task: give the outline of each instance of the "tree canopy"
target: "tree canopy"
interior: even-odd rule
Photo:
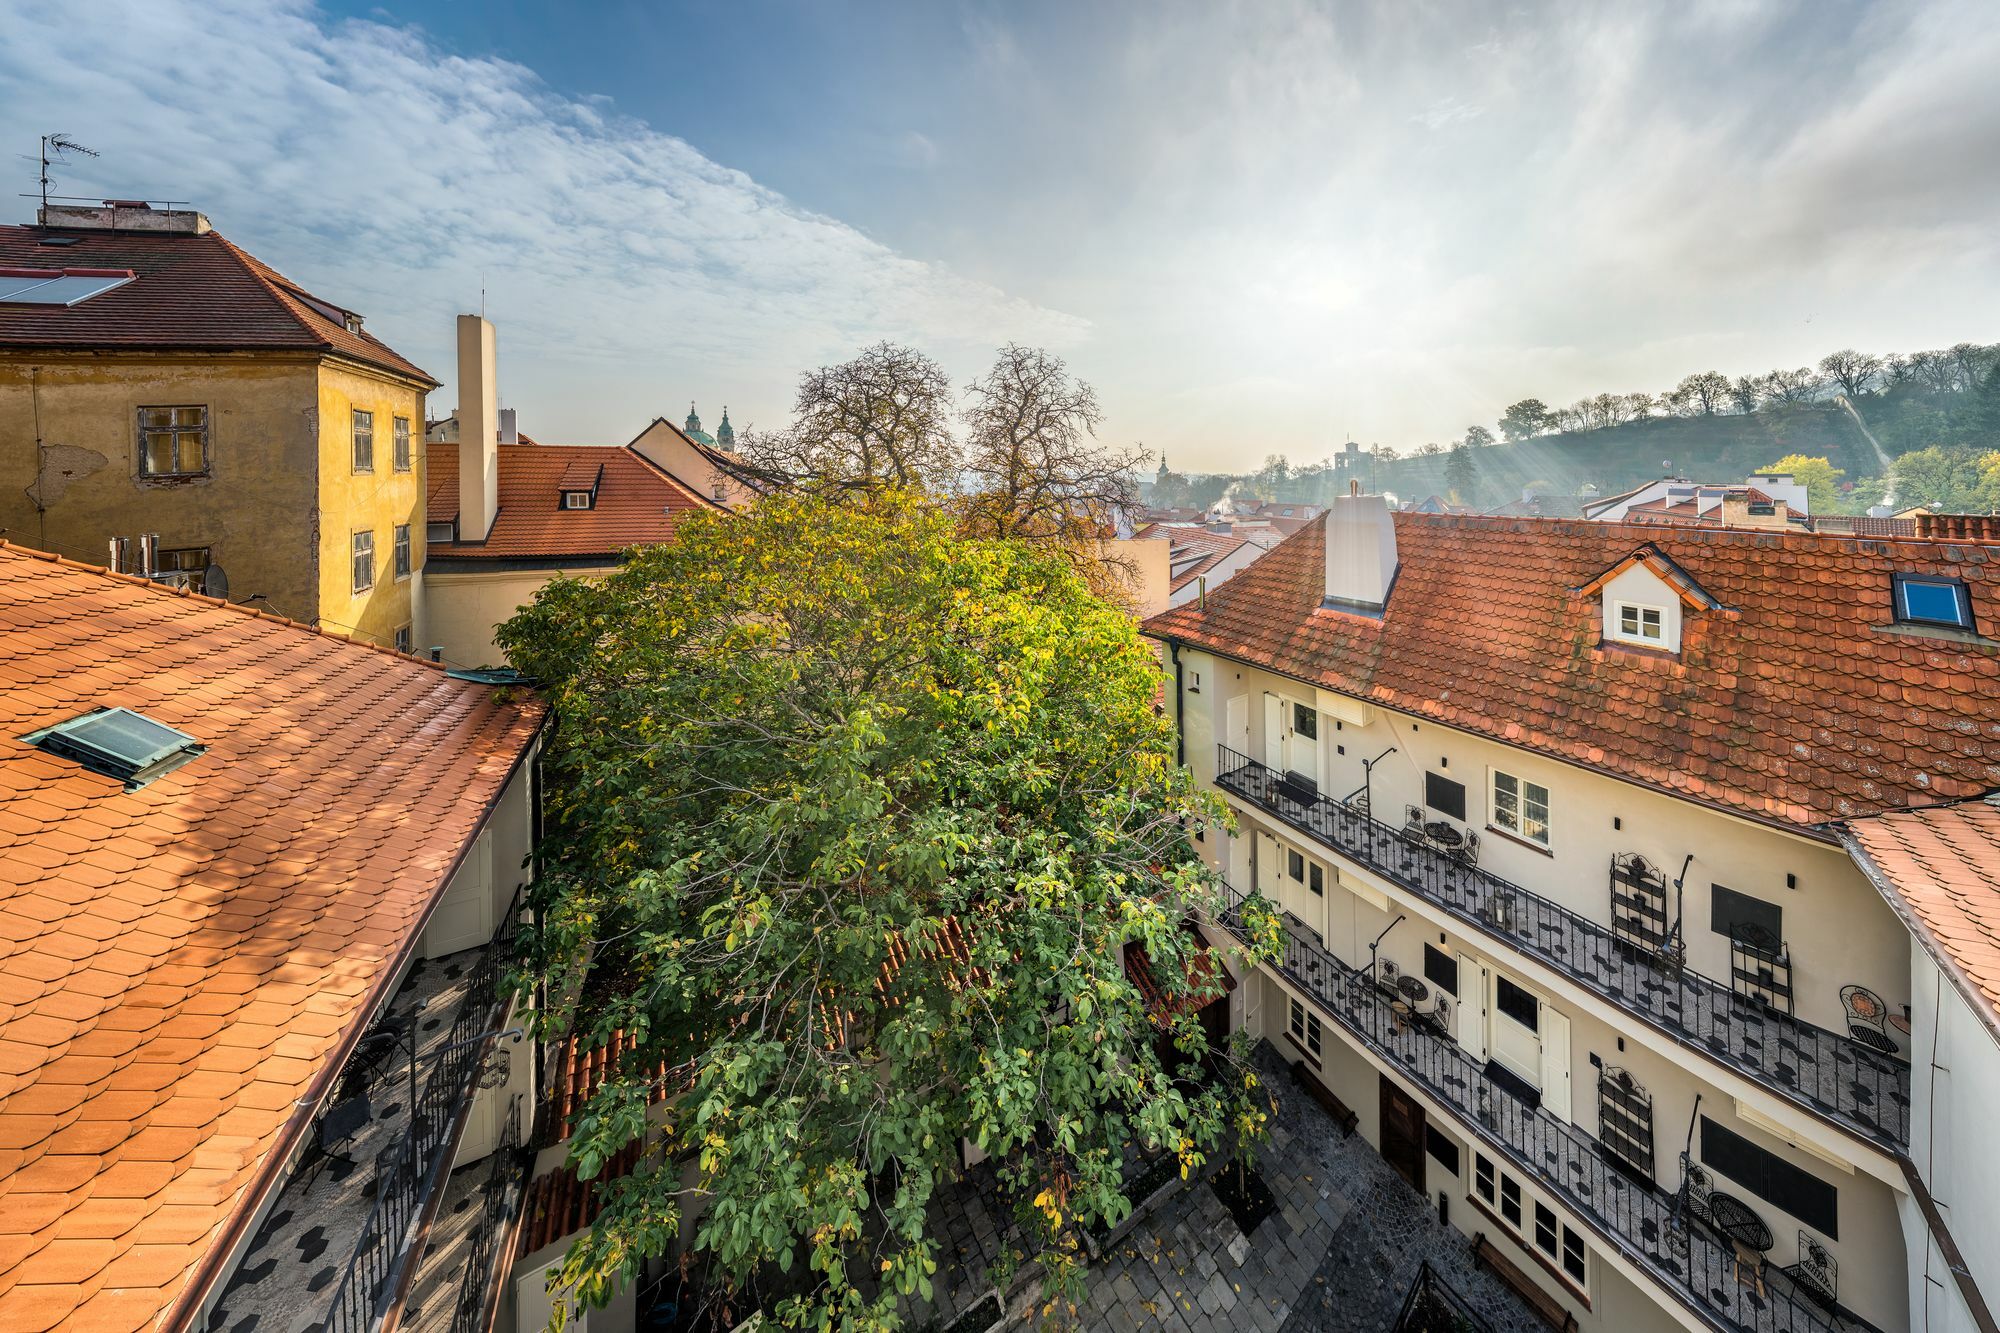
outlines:
[[[1839,481],[1845,474],[1844,470],[1835,468],[1826,457],[1811,457],[1799,454],[1791,454],[1777,460],[1761,471],[1766,473],[1790,474],[1796,482],[1806,487],[1810,512],[1814,514],[1829,514],[1837,511],[1840,498]]]
[[[890,1329],[897,1299],[925,1296],[941,1250],[925,1214],[968,1138],[994,1157],[1054,1297],[1076,1291],[1078,1227],[1113,1224],[1129,1211],[1120,1169],[1130,1145],[1178,1157],[1183,1171],[1262,1128],[1261,1093],[1236,1051],[1210,1051],[1191,1010],[1220,991],[1219,972],[1188,928],[1191,911],[1220,909],[1214,878],[1190,852],[1189,830],[1227,817],[1176,762],[1170,725],[1155,709],[1161,672],[1127,616],[1093,596],[1067,561],[1027,543],[965,538],[942,508],[901,491],[857,497],[770,495],[744,513],[689,518],[673,546],[642,549],[602,582],[556,579],[500,633],[512,661],[547,687],[557,722],[545,756],[547,822],[526,971],[556,998],[541,1021],[600,1039],[620,1028],[638,1042],[575,1121],[571,1158],[587,1179],[643,1134],[662,1076],[672,1092],[637,1168],[606,1185],[607,1208],[565,1263],[561,1281],[597,1301],[685,1230],[714,1282],[792,1328]],[[1135,943],[1176,1005],[1150,1008],[1123,968]],[[1276,921],[1252,907],[1260,951],[1276,949]],[[1190,1078],[1180,1059],[1208,1058],[1212,1078]]]

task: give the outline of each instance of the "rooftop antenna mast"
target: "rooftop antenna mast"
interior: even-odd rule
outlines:
[[[61,132],[40,136],[39,177],[42,217],[46,218],[51,180],[50,169],[52,162],[60,161],[65,153],[77,153],[94,158],[100,156],[96,151],[72,140]]]

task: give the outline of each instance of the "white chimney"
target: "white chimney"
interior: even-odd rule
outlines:
[[[1325,599],[1330,607],[1378,613],[1383,607],[1398,566],[1394,521],[1383,495],[1360,495],[1358,483],[1351,483],[1350,495],[1334,497],[1325,521]]]
[[[512,446],[518,443],[517,420],[516,408],[501,408],[499,412],[499,443]]]
[[[459,384],[459,541],[484,542],[497,513],[498,431],[497,381],[494,327],[480,315],[463,314],[457,317],[457,337]]]

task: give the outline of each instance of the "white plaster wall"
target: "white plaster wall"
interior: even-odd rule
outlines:
[[[1659,609],[1662,614],[1663,641],[1655,647],[1665,651],[1678,652],[1681,640],[1683,607],[1678,594],[1644,565],[1635,565],[1608,582],[1602,590],[1599,601],[1604,637],[1613,638],[1616,627],[1615,608],[1618,602],[1629,602]]]
[[[1912,942],[1912,967],[1920,991],[1912,1033],[1916,1052],[1912,1092],[1913,1116],[1910,1156],[1988,1303],[2000,1295],[2000,1135],[1996,1135],[1995,1114],[2000,1105],[2000,1051],[1990,1033],[1920,944]],[[1903,1204],[1912,1328],[1923,1333],[1973,1333],[1976,1324],[1914,1199]]]

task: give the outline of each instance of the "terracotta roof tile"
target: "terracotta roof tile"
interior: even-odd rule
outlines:
[[[1989,1025],[2000,1032],[2000,810],[1991,798],[1926,809],[1897,812],[1844,824],[1841,837],[1880,889],[1920,926],[1917,932],[1948,971],[1954,973]]]
[[[1380,619],[1323,608],[1324,516],[1210,593],[1205,610],[1188,604],[1146,621],[1145,630],[1349,695],[1770,822],[1806,826],[1985,793],[2000,786],[2000,655],[1980,645],[1889,631],[1891,574],[1924,570],[1966,580],[1980,627],[2000,628],[2000,548],[1961,543],[1872,539],[1753,529],[1635,527],[1584,521],[1395,513],[1400,569]],[[1601,645],[1597,605],[1579,592],[1615,565],[1647,551],[1668,562],[1716,605],[1689,610],[1679,662]]]
[[[430,543],[429,559],[509,559],[569,557],[609,561],[631,546],[671,541],[679,521],[693,511],[718,507],[629,447],[520,444],[499,446],[498,513],[485,542]],[[434,445],[427,454],[430,479],[428,514],[430,522],[452,522],[458,515],[458,451],[455,446]],[[562,489],[587,489],[596,480],[594,507],[578,510],[561,507]]]
[[[0,940],[0,1327],[140,1328],[164,1323],[210,1249],[276,1180],[304,1120],[297,1112],[393,981],[394,966],[539,727],[542,707],[533,697],[455,679],[432,665],[276,619],[0,544],[0,860],[0,920]],[[16,738],[106,704],[128,706],[197,738],[206,753],[135,792]]]
[[[0,267],[101,267],[133,271],[135,280],[72,307],[0,305],[0,347],[99,349],[290,350],[337,354],[435,386],[437,381],[376,338],[322,312],[314,303],[331,307],[213,231],[203,235],[87,229],[70,230],[0,225]],[[75,242],[58,250],[41,245],[42,238],[58,231]]]

